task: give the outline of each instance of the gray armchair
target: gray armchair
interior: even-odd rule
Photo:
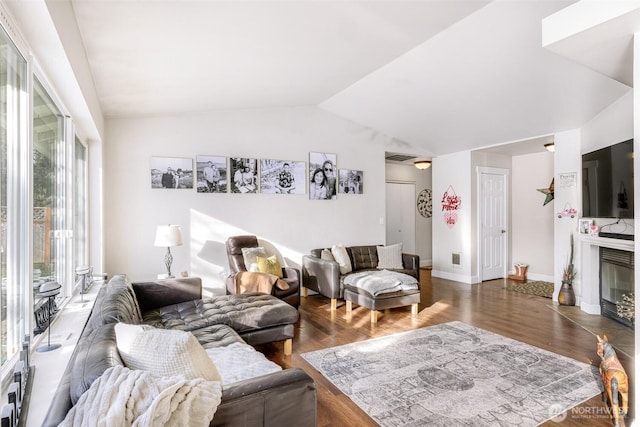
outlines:
[[[338,262],[321,259],[322,249],[312,249],[310,254],[302,257],[302,295],[306,297],[306,289],[310,289],[331,300],[331,310],[335,310],[337,306],[337,299],[344,297],[344,291]],[[375,270],[378,263],[377,253],[375,244],[367,246],[354,246],[346,248],[350,258],[353,272],[371,270]],[[419,283],[420,279],[419,255],[402,253],[403,269],[398,271],[415,277]]]

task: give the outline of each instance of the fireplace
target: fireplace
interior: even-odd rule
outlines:
[[[634,252],[615,249],[604,247],[600,247],[600,300],[601,314],[606,317],[610,318],[630,327],[634,327],[631,320],[618,316],[617,309],[617,302],[623,301],[623,295],[633,293],[634,291]]]

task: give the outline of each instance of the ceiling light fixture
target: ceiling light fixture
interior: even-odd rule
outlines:
[[[554,142],[549,143],[545,144],[544,145],[545,149],[550,152],[554,152],[555,151],[555,147]]]
[[[414,166],[419,169],[422,170],[428,169],[430,167],[432,162],[428,160],[419,160],[421,161],[416,161],[414,162]]]

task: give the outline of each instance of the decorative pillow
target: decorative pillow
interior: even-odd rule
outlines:
[[[147,371],[155,375],[163,377],[168,376],[183,375],[188,379],[203,378],[210,381],[222,381],[219,372],[205,350],[192,333],[179,330],[158,329],[147,326],[118,323],[115,328],[117,346],[123,361],[128,368]]]
[[[334,261],[335,263],[335,259],[334,257],[329,249],[323,249],[321,253],[321,259],[323,260],[330,261]]]
[[[351,261],[347,252],[346,248],[342,245],[333,245],[331,251],[332,254],[336,261],[339,265],[340,273],[343,275],[348,273],[352,271]]]
[[[378,269],[403,269],[402,256],[402,243],[386,246],[377,246],[378,260]]]
[[[260,256],[267,257],[268,255],[264,247],[255,247],[251,248],[242,248],[242,252],[244,261],[247,271],[254,272],[258,272],[257,257]]]
[[[282,278],[283,276],[282,268],[275,254],[271,256],[267,257],[258,256],[257,261],[258,271],[262,273],[266,273],[274,275],[278,277],[278,278]]]

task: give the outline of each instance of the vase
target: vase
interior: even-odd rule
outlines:
[[[566,282],[562,282],[562,285],[558,295],[558,303],[561,305],[571,306],[575,306],[576,302],[575,294],[572,285]]]

